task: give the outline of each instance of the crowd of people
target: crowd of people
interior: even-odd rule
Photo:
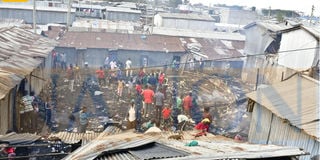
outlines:
[[[83,69],[82,69],[75,63],[75,67],[71,64],[65,69],[66,63],[64,53],[55,53],[56,55],[55,66],[59,66],[66,71],[66,75],[69,83],[69,88],[71,92],[74,92],[74,85],[81,86],[81,83],[87,81],[88,74],[95,77],[100,88],[108,88],[115,92],[118,101],[122,100],[129,104],[126,118],[127,122],[127,129],[134,129],[139,132],[150,127],[152,124],[162,129],[167,130],[174,128],[174,130],[180,129],[179,126],[178,115],[184,115],[188,118],[179,123],[184,123],[189,120],[192,121],[192,116],[190,112],[193,104],[193,99],[192,92],[183,93],[179,95],[175,94],[174,86],[172,90],[168,90],[169,83],[168,78],[166,75],[167,69],[167,65],[161,69],[151,69],[143,66],[138,69],[132,68],[133,64],[130,58],[127,59],[124,64],[118,61],[109,58],[109,56],[106,57],[103,64],[96,70],[94,74],[90,73],[87,61]],[[205,115],[203,116],[203,120],[194,128],[204,131],[208,131],[208,127],[212,121],[212,118],[208,110],[204,110]],[[80,132],[85,132],[87,124],[87,114],[81,114],[86,112],[86,107],[83,107],[80,116]],[[179,68],[179,63],[175,60],[171,64],[172,71],[177,71]],[[199,62],[200,68],[204,65],[201,59]],[[194,68],[191,62],[189,69]],[[143,123],[147,123],[150,125],[143,125]],[[169,92],[170,96],[167,95]]]

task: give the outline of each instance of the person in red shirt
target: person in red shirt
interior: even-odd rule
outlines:
[[[183,100],[183,107],[186,115],[191,117],[190,110],[192,106],[192,93],[190,92]]]
[[[104,67],[100,67],[100,69],[96,70],[96,73],[98,78],[99,84],[100,86],[105,86],[106,84],[105,78],[105,74],[103,68]],[[102,84],[103,82],[103,85]]]
[[[151,109],[154,95],[154,91],[151,88],[151,86],[148,86],[147,89],[143,90],[142,93],[141,93],[144,99],[145,107],[144,117],[146,117],[146,119],[149,115],[151,111],[150,111]]]
[[[135,89],[138,94],[141,94],[142,92],[142,87],[140,82],[138,81],[136,84]]]
[[[211,121],[207,118],[204,118],[202,121],[195,126],[195,129],[201,131],[195,135],[193,136],[198,137],[204,135],[206,135],[207,131],[208,132]]]
[[[159,84],[162,86],[163,83],[165,78],[165,74],[163,73],[161,73],[158,79]]]
[[[163,124],[165,131],[168,127],[169,128],[171,117],[171,108],[168,106],[166,106],[162,111]]]

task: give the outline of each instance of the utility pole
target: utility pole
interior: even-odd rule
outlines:
[[[310,27],[312,25],[312,21],[313,15],[315,9],[314,5],[312,5],[311,14],[309,19],[310,21]]]
[[[70,25],[71,20],[70,17],[71,13],[70,15],[71,9],[71,4],[72,0],[70,0],[68,1],[68,5],[67,18],[67,27],[66,25],[67,29],[68,29]]]
[[[33,0],[33,23],[34,33],[36,33],[36,0]]]
[[[269,6],[268,19],[272,18],[271,17],[271,6]]]

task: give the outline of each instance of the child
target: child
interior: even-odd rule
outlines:
[[[163,125],[165,129],[169,128],[169,126],[171,118],[171,108],[168,106],[166,106],[162,111]]]

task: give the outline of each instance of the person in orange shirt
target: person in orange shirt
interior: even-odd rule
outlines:
[[[186,115],[190,117],[191,117],[190,110],[192,106],[192,93],[190,92],[183,100],[183,107]]]
[[[154,91],[150,88],[152,87],[148,85],[147,89],[143,90],[142,93],[141,93],[144,98],[145,107],[144,112],[144,117],[146,117],[146,119],[149,115],[151,111],[150,111],[151,109],[154,95]]]
[[[106,85],[105,76],[104,72],[103,67],[100,67],[100,69],[96,70],[97,78],[98,76],[98,81],[100,86],[104,86]],[[103,81],[103,85],[102,84]]]

